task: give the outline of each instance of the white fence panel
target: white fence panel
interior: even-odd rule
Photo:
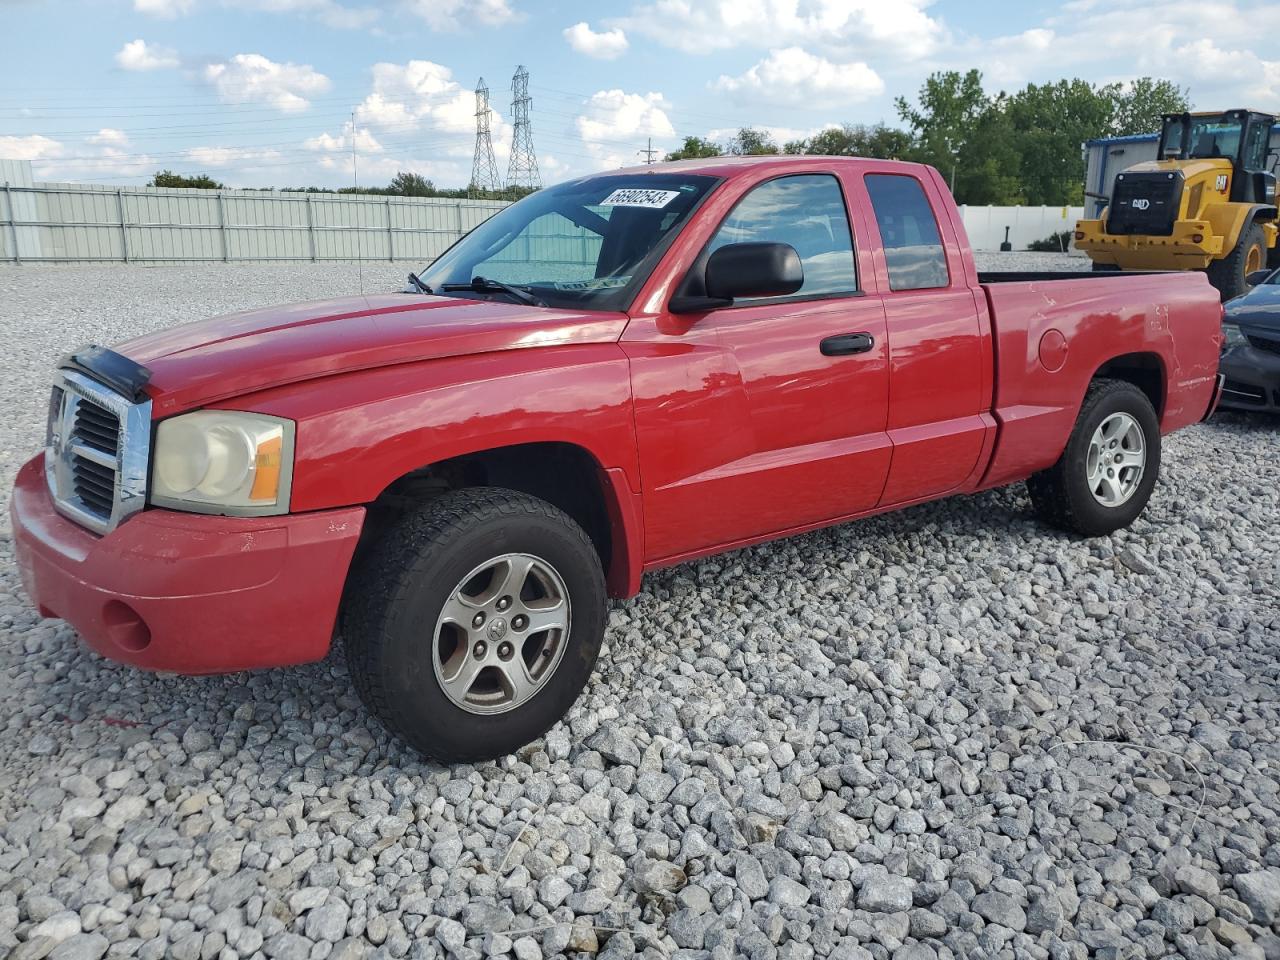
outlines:
[[[89,261],[166,262],[311,260],[404,260],[423,265],[507,204],[503,201],[441,198],[408,198],[377,195],[114,187],[85,184],[16,182],[0,181],[0,259],[12,262],[66,262]]]
[[[961,205],[960,212],[973,249],[977,251],[998,251],[1005,240],[1007,227],[1009,240],[1014,251],[1025,250],[1031,242],[1047,238],[1062,231],[1074,231],[1076,221],[1084,216],[1083,207],[1021,206],[981,206]]]
[[[424,264],[507,204],[497,200],[387,197],[376,195],[168,189],[26,182],[0,184],[0,259],[12,261],[97,261],[168,262],[311,260],[392,260]],[[961,214],[974,250],[997,251],[1007,234],[1014,250],[1025,250],[1030,242],[1072,229],[1083,213],[1082,207],[961,206]],[[526,257],[530,251],[514,247],[538,244],[539,259],[593,267],[600,238],[549,215],[544,230],[538,229],[495,259],[510,260]]]

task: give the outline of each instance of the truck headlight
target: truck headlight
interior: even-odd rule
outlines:
[[[162,421],[157,428],[152,468],[151,501],[155,505],[196,512],[244,516],[280,514],[288,512],[292,473],[295,425],[292,421],[262,414],[212,410],[193,412]]]
[[[1247,338],[1242,332],[1239,326],[1233,323],[1228,322],[1224,322],[1222,328],[1224,337],[1223,346],[1224,350],[1247,342]]]

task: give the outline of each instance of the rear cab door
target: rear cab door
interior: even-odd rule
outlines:
[[[846,178],[836,169],[798,161],[792,166],[770,163],[735,176],[711,198],[655,276],[663,280],[638,298],[621,345],[630,358],[644,501],[646,563],[661,563],[857,514],[878,504],[889,468],[890,446],[886,431],[888,376],[884,312],[879,298],[863,289],[859,279],[874,274],[866,225],[846,193]],[[807,282],[797,294],[746,301],[699,313],[673,313],[667,308],[675,286],[713,250],[726,243],[753,241],[789,242],[801,256]],[[867,334],[857,352],[824,352],[823,342],[850,334]]]
[[[985,298],[977,284],[971,254],[949,193],[931,167],[889,162],[867,162],[854,185],[867,212],[873,234],[874,267],[886,317],[889,352],[889,392],[886,430],[894,453],[881,504],[889,506],[958,491],[977,483],[994,437],[996,423],[992,415],[993,353]]]

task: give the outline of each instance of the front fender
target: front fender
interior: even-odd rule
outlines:
[[[1274,219],[1276,207],[1258,204],[1235,203],[1209,204],[1204,218],[1209,221],[1214,233],[1224,238],[1223,246],[1224,256],[1235,248],[1245,227],[1257,217],[1265,221]],[[1264,233],[1271,224],[1264,223]],[[1274,245],[1274,239],[1270,239],[1268,245]]]

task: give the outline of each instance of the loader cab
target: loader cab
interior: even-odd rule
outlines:
[[[1276,201],[1276,177],[1267,168],[1271,130],[1275,122],[1275,116],[1257,111],[1240,109],[1214,113],[1164,114],[1159,145],[1158,160],[1178,161],[1224,159],[1230,162],[1232,167],[1230,201],[1273,205]]]

